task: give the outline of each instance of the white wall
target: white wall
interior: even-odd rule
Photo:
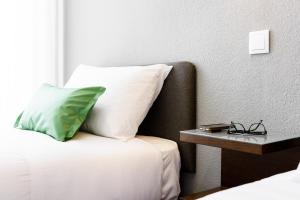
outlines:
[[[300,9],[300,1],[294,0],[188,0],[77,0],[67,0],[66,5],[67,10],[66,23],[66,77],[69,77],[75,67],[81,63],[110,66],[187,60],[192,62],[197,66],[198,86],[198,103],[197,124],[237,120],[248,124],[263,118],[270,133],[287,133],[300,131]],[[198,146],[198,172],[196,176],[188,175],[186,188],[190,191],[197,191],[218,185],[220,181],[220,153],[217,149]],[[248,55],[248,31],[271,29],[271,53],[264,55]]]

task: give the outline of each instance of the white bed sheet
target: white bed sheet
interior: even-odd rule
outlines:
[[[294,170],[292,171],[280,174],[255,182],[236,187],[229,189],[200,198],[202,200],[254,200],[252,199],[259,200],[300,200],[300,185],[299,177],[300,175],[298,170]]]
[[[177,200],[180,192],[180,182],[179,184],[180,170],[181,164],[179,150],[176,142],[170,140],[164,139],[158,137],[146,136],[136,136],[137,138],[149,143],[152,145],[161,152],[162,157],[163,161],[162,184],[162,199],[171,199]]]
[[[179,193],[179,184],[175,181],[167,181],[168,177],[173,178],[173,174],[179,172],[178,155],[173,151],[173,153],[168,153],[167,147],[175,144],[170,141],[163,144],[165,145],[160,145],[157,139],[144,137],[132,139],[126,142],[97,136],[85,133],[78,133],[74,139],[64,143],[56,141],[45,135],[14,129],[10,129],[1,134],[0,147],[0,199],[11,200],[78,200],[121,199],[140,200],[171,199]],[[168,161],[174,165],[173,169],[167,166]]]

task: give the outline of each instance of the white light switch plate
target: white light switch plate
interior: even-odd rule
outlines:
[[[249,54],[258,54],[269,53],[269,30],[263,30],[261,31],[250,32],[249,34]]]

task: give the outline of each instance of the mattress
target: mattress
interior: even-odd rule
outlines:
[[[136,136],[136,138],[140,139],[152,145],[161,152],[163,164],[162,181],[162,194],[161,199],[177,199],[179,195],[180,191],[180,185],[179,181],[180,171],[180,157],[178,148],[176,142],[170,140],[164,139],[158,137],[146,136]]]
[[[179,154],[176,143],[168,140],[153,137],[139,136],[126,142],[118,140],[96,136],[91,134],[81,132],[76,135],[75,138],[67,142],[59,142],[45,135],[22,130],[12,129],[1,132],[0,149],[0,199],[11,200],[64,200],[62,199],[79,200],[87,199],[91,200],[106,199],[141,199],[145,200],[166,199],[176,199],[180,191],[178,182],[180,163]]]
[[[300,200],[300,174],[299,169],[288,172],[280,174],[255,182],[236,187],[229,189],[200,198],[202,200],[250,200],[256,199],[257,200],[265,200],[263,199],[272,200]]]

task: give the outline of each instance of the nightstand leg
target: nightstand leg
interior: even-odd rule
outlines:
[[[300,147],[296,147],[298,148],[294,148],[282,151],[275,152],[263,155],[257,155],[241,152],[230,150],[222,149],[221,168],[221,185],[225,187],[232,187],[244,184],[262,179],[276,174],[285,172],[296,169],[300,159]]]

